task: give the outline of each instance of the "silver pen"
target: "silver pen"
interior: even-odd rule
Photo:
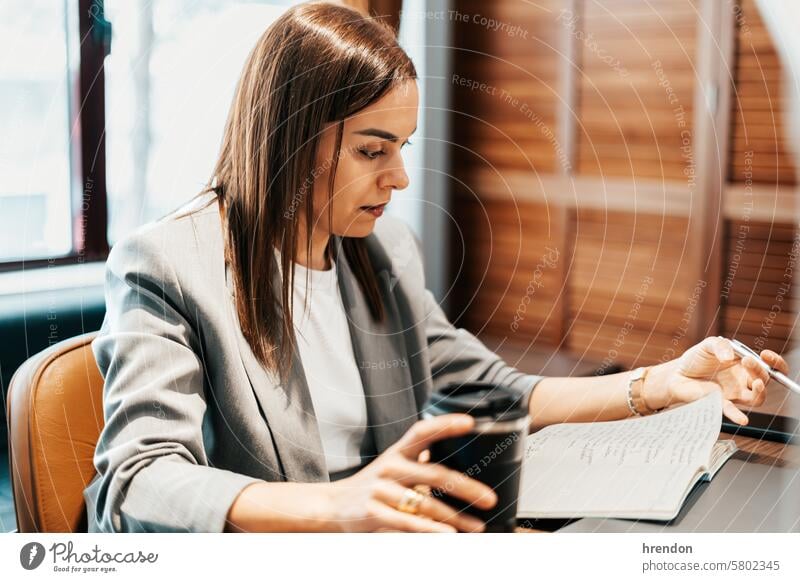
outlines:
[[[746,356],[753,356],[759,364],[769,375],[773,379],[795,393],[800,394],[800,386],[780,371],[776,370],[767,364],[756,352],[746,345],[735,339],[730,340],[734,352],[742,358]]]

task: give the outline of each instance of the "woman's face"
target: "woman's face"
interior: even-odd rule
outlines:
[[[416,130],[418,102],[417,82],[412,80],[396,87],[374,103],[344,121],[341,149],[334,185],[333,200],[329,200],[328,185],[336,136],[336,123],[327,124],[322,134],[314,172],[314,238],[331,236],[364,237],[371,233],[376,221],[391,198],[393,190],[403,190],[409,183],[400,150],[407,142],[410,135]],[[328,217],[328,206],[332,202],[332,222]],[[372,211],[366,207],[378,207]]]

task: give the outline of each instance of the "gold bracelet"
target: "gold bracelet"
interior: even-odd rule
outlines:
[[[642,394],[645,380],[650,368],[648,367],[640,367],[635,370],[629,379],[627,390],[627,401],[628,407],[632,414],[636,416],[644,416],[653,414],[658,411],[648,407]],[[639,380],[642,380],[641,388],[634,393],[633,385]]]

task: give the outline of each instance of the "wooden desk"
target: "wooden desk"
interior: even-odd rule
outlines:
[[[735,453],[732,458],[749,462],[781,467],[800,468],[800,446],[767,441],[761,441],[753,438],[738,436],[732,437],[723,433],[720,438],[733,438],[737,444],[740,450]]]

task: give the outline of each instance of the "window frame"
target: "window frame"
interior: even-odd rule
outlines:
[[[105,20],[104,0],[78,0],[77,4],[68,2],[67,10],[78,8],[78,37],[80,42],[78,74],[69,80],[71,94],[78,97],[70,100],[70,164],[77,177],[73,176],[70,189],[72,233],[72,250],[66,255],[6,261],[0,261],[0,272],[59,265],[78,264],[105,259],[110,251],[107,237],[108,217],[106,174],[105,121],[105,88],[104,59],[110,52],[111,24]],[[73,186],[76,182],[81,185],[77,189]]]

